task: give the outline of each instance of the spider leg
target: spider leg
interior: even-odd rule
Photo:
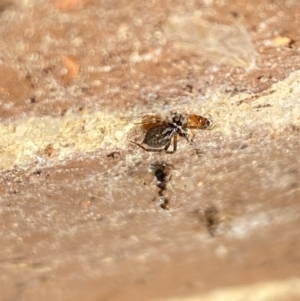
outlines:
[[[190,130],[190,134],[189,135],[188,133],[186,138],[190,145],[191,143],[192,145],[195,136],[195,132],[192,130]]]
[[[186,131],[182,132],[179,132],[178,135],[185,138],[189,144],[190,143],[191,143],[195,135],[194,135],[192,131],[189,131],[193,134],[191,139],[190,140],[190,136],[188,132]]]
[[[161,149],[149,148],[146,147],[139,143],[133,141],[129,141],[132,143],[138,146],[144,150],[146,151],[153,152],[160,152],[164,151],[166,147]],[[168,143],[167,146],[169,145]]]
[[[193,139],[195,135],[193,134],[191,139],[190,140],[190,136],[187,132],[185,135],[185,137],[188,143],[194,142],[193,141]],[[192,131],[191,132],[192,134]]]
[[[171,139],[164,148],[164,149],[166,153],[170,153],[170,154],[174,152],[174,150],[172,151],[168,151],[169,148],[171,143],[172,139]]]
[[[177,133],[175,133],[173,139],[173,152],[175,153],[177,149]]]

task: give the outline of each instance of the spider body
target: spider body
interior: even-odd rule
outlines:
[[[185,138],[189,143],[192,139],[189,138],[191,129],[208,129],[212,128],[212,122],[210,118],[204,117],[199,115],[195,115],[179,114],[176,112],[172,112],[169,118],[165,118],[165,119],[158,115],[148,115],[144,116],[141,123],[143,128],[147,131],[144,139],[141,144],[131,141],[135,144],[147,151],[154,151],[159,152],[164,150],[168,153],[172,153],[176,152],[177,148],[177,137],[178,135]],[[173,139],[173,151],[168,151],[172,141]]]

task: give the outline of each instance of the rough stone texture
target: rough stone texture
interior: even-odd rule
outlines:
[[[0,1],[0,230],[1,236],[0,261],[0,300],[214,300],[300,300],[300,188],[299,134],[300,130],[300,5],[297,0],[282,1],[128,1],[65,0],[55,1]],[[212,130],[198,130],[192,144],[179,138],[177,152],[173,154],[146,152],[129,141],[142,141],[145,134],[139,123],[145,114],[164,114],[174,110],[190,114],[210,115],[216,124]]]

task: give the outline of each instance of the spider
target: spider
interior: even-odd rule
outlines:
[[[199,115],[191,114],[180,114],[176,112],[172,112],[168,118],[163,118],[159,115],[147,115],[143,117],[141,122],[143,129],[147,131],[144,139],[141,144],[133,141],[130,141],[143,149],[147,151],[152,151],[157,152],[164,151],[168,153],[175,153],[177,149],[177,136],[184,137],[189,143],[193,141],[194,134],[191,140],[189,134],[190,130],[195,129],[210,129],[214,126],[211,118],[205,117]],[[172,141],[173,139],[173,151],[168,151]]]

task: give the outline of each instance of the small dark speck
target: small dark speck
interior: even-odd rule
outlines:
[[[248,145],[246,144],[242,144],[240,147],[240,149],[244,149],[248,147]]]
[[[291,189],[295,189],[298,188],[298,183],[294,182],[295,183],[292,183],[290,187]]]
[[[36,103],[36,98],[37,97],[33,96],[29,98],[31,104],[32,103]]]
[[[253,109],[259,109],[263,108],[272,107],[272,105],[270,104],[259,104],[261,105],[253,106]]]
[[[237,18],[239,17],[239,14],[235,11],[231,11],[230,13],[232,17]]]

